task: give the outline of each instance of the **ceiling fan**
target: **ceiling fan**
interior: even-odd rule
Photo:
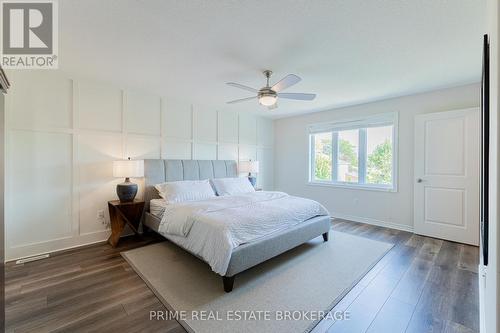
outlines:
[[[249,91],[258,94],[255,96],[239,99],[227,102],[229,104],[233,104],[251,100],[258,99],[260,104],[269,108],[269,109],[273,109],[277,107],[277,99],[281,98],[297,100],[304,100],[308,101],[313,100],[316,96],[315,94],[307,93],[282,93],[282,91],[292,86],[301,81],[301,78],[293,74],[289,74],[272,86],[270,86],[269,82],[272,71],[266,69],[263,73],[267,80],[266,86],[258,90],[244,85],[232,82],[228,82],[227,85]]]

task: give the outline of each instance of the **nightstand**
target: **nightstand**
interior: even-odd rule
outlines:
[[[135,200],[131,202],[121,202],[118,200],[108,201],[109,214],[111,223],[111,234],[108,241],[113,247],[117,246],[120,237],[124,229],[125,225],[128,225],[137,236],[139,234],[138,229],[143,211],[145,202],[141,200]]]

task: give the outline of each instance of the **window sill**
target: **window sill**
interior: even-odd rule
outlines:
[[[381,192],[397,192],[397,188],[396,186],[392,187],[374,186],[343,183],[318,182],[316,181],[310,181],[306,184],[309,186],[330,187],[339,188],[358,190],[380,191]]]

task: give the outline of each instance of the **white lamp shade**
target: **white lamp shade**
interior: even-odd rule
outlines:
[[[144,160],[119,160],[113,162],[113,176],[121,178],[137,178],[144,177]]]
[[[259,171],[259,162],[257,161],[240,161],[239,166],[239,172],[244,173],[258,173]]]

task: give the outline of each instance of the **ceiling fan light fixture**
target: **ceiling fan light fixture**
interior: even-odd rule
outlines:
[[[228,85],[252,92],[256,92],[258,94],[251,97],[237,99],[227,102],[229,104],[233,104],[256,99],[258,100],[259,104],[266,107],[270,110],[277,108],[277,99],[280,98],[295,100],[309,101],[313,100],[316,96],[315,94],[303,93],[283,93],[282,91],[296,84],[301,81],[301,78],[293,74],[289,74],[272,86],[270,86],[269,80],[272,72],[268,70],[263,72],[266,78],[266,86],[265,86],[259,90],[240,84],[232,82],[225,83]]]
[[[263,95],[259,97],[259,103],[264,106],[271,106],[275,104],[277,100],[277,97],[272,95]]]
[[[261,89],[258,94],[258,100],[260,104],[267,107],[272,106],[276,104],[277,98],[277,93],[268,87],[266,86],[266,87]]]

